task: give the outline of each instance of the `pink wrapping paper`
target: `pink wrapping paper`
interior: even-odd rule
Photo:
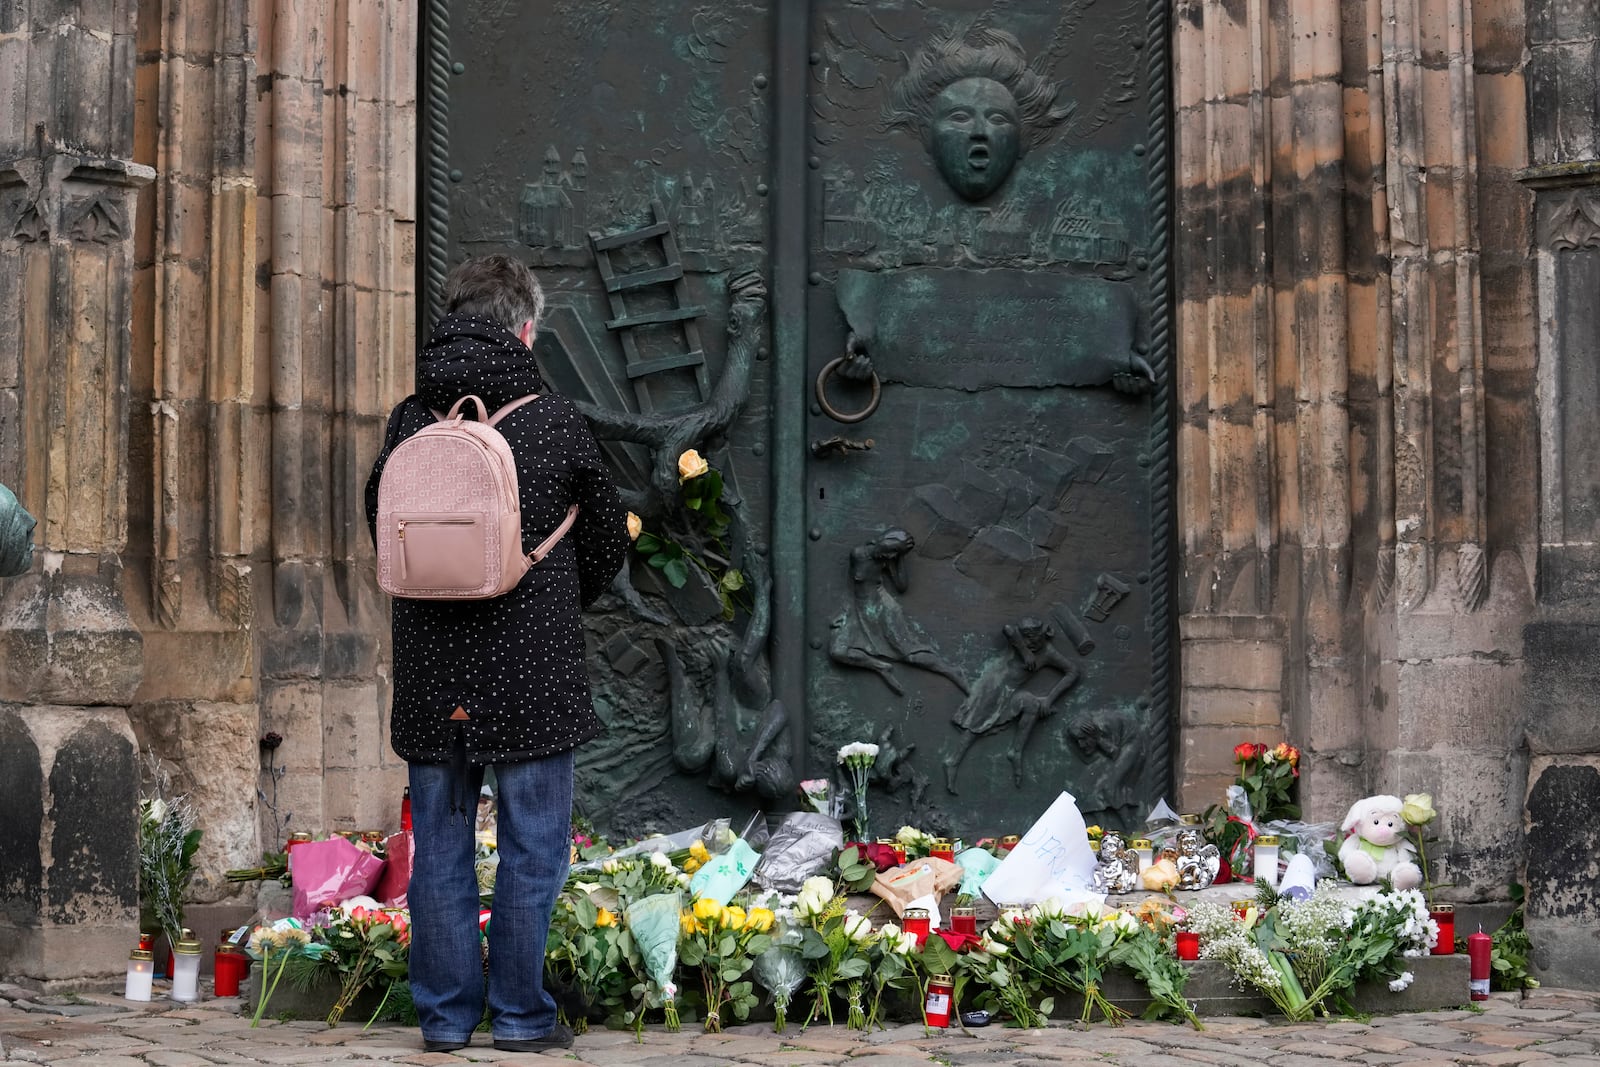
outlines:
[[[325,840],[308,842],[296,846],[292,853],[293,915],[305,921],[323,907],[337,904],[351,897],[370,893],[383,873],[384,861],[340,836]]]

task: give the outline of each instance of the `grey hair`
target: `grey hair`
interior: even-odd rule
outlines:
[[[447,313],[483,317],[493,320],[515,334],[525,322],[532,321],[537,329],[545,306],[543,290],[533,272],[526,264],[508,254],[496,253],[468,259],[453,269],[445,284],[444,297]]]

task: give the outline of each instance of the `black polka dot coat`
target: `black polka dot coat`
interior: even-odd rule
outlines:
[[[579,611],[607,588],[620,569],[629,546],[624,508],[588,424],[568,400],[547,391],[530,351],[511,332],[483,317],[449,316],[441,320],[417,359],[416,392],[393,409],[383,445],[366,487],[366,518],[375,538],[378,488],[387,458],[400,442],[434,421],[430,408],[445,412],[461,395],[479,395],[489,412],[533,392],[546,395],[508,415],[498,426],[516,457],[524,551],[530,551],[558,526],[572,502],[581,508],[577,523],[542,562],[532,568],[514,590],[498,598],[474,601],[392,600],[394,698],[390,742],[397,755],[412,762],[446,762],[458,756],[461,738],[471,763],[516,762],[568,751],[602,731],[592,704]],[[466,723],[450,719],[458,706],[469,714]]]

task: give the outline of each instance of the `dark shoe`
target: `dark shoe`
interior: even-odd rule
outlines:
[[[492,1046],[498,1051],[535,1053],[570,1048],[574,1042],[574,1032],[567,1026],[558,1022],[548,1034],[540,1038],[523,1039],[496,1038]]]
[[[424,1039],[424,1051],[430,1053],[445,1053],[452,1052],[468,1047],[469,1041],[457,1041]]]

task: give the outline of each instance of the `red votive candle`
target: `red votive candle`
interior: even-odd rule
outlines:
[[[1444,904],[1433,909],[1430,914],[1439,927],[1438,939],[1431,951],[1432,955],[1454,954],[1454,905]]]
[[[241,983],[249,968],[249,958],[235,945],[225,941],[217,947],[214,957],[214,995],[218,997],[239,997]]]
[[[1181,960],[1199,960],[1199,936],[1197,932],[1180,931],[1175,934],[1176,942],[1176,957]]]
[[[952,908],[950,924],[953,932],[977,936],[977,928],[976,909],[969,907]]]
[[[905,932],[912,934],[916,937],[918,948],[923,946],[930,932],[931,922],[929,913],[926,909],[916,908],[907,908],[903,915],[904,927]]]

